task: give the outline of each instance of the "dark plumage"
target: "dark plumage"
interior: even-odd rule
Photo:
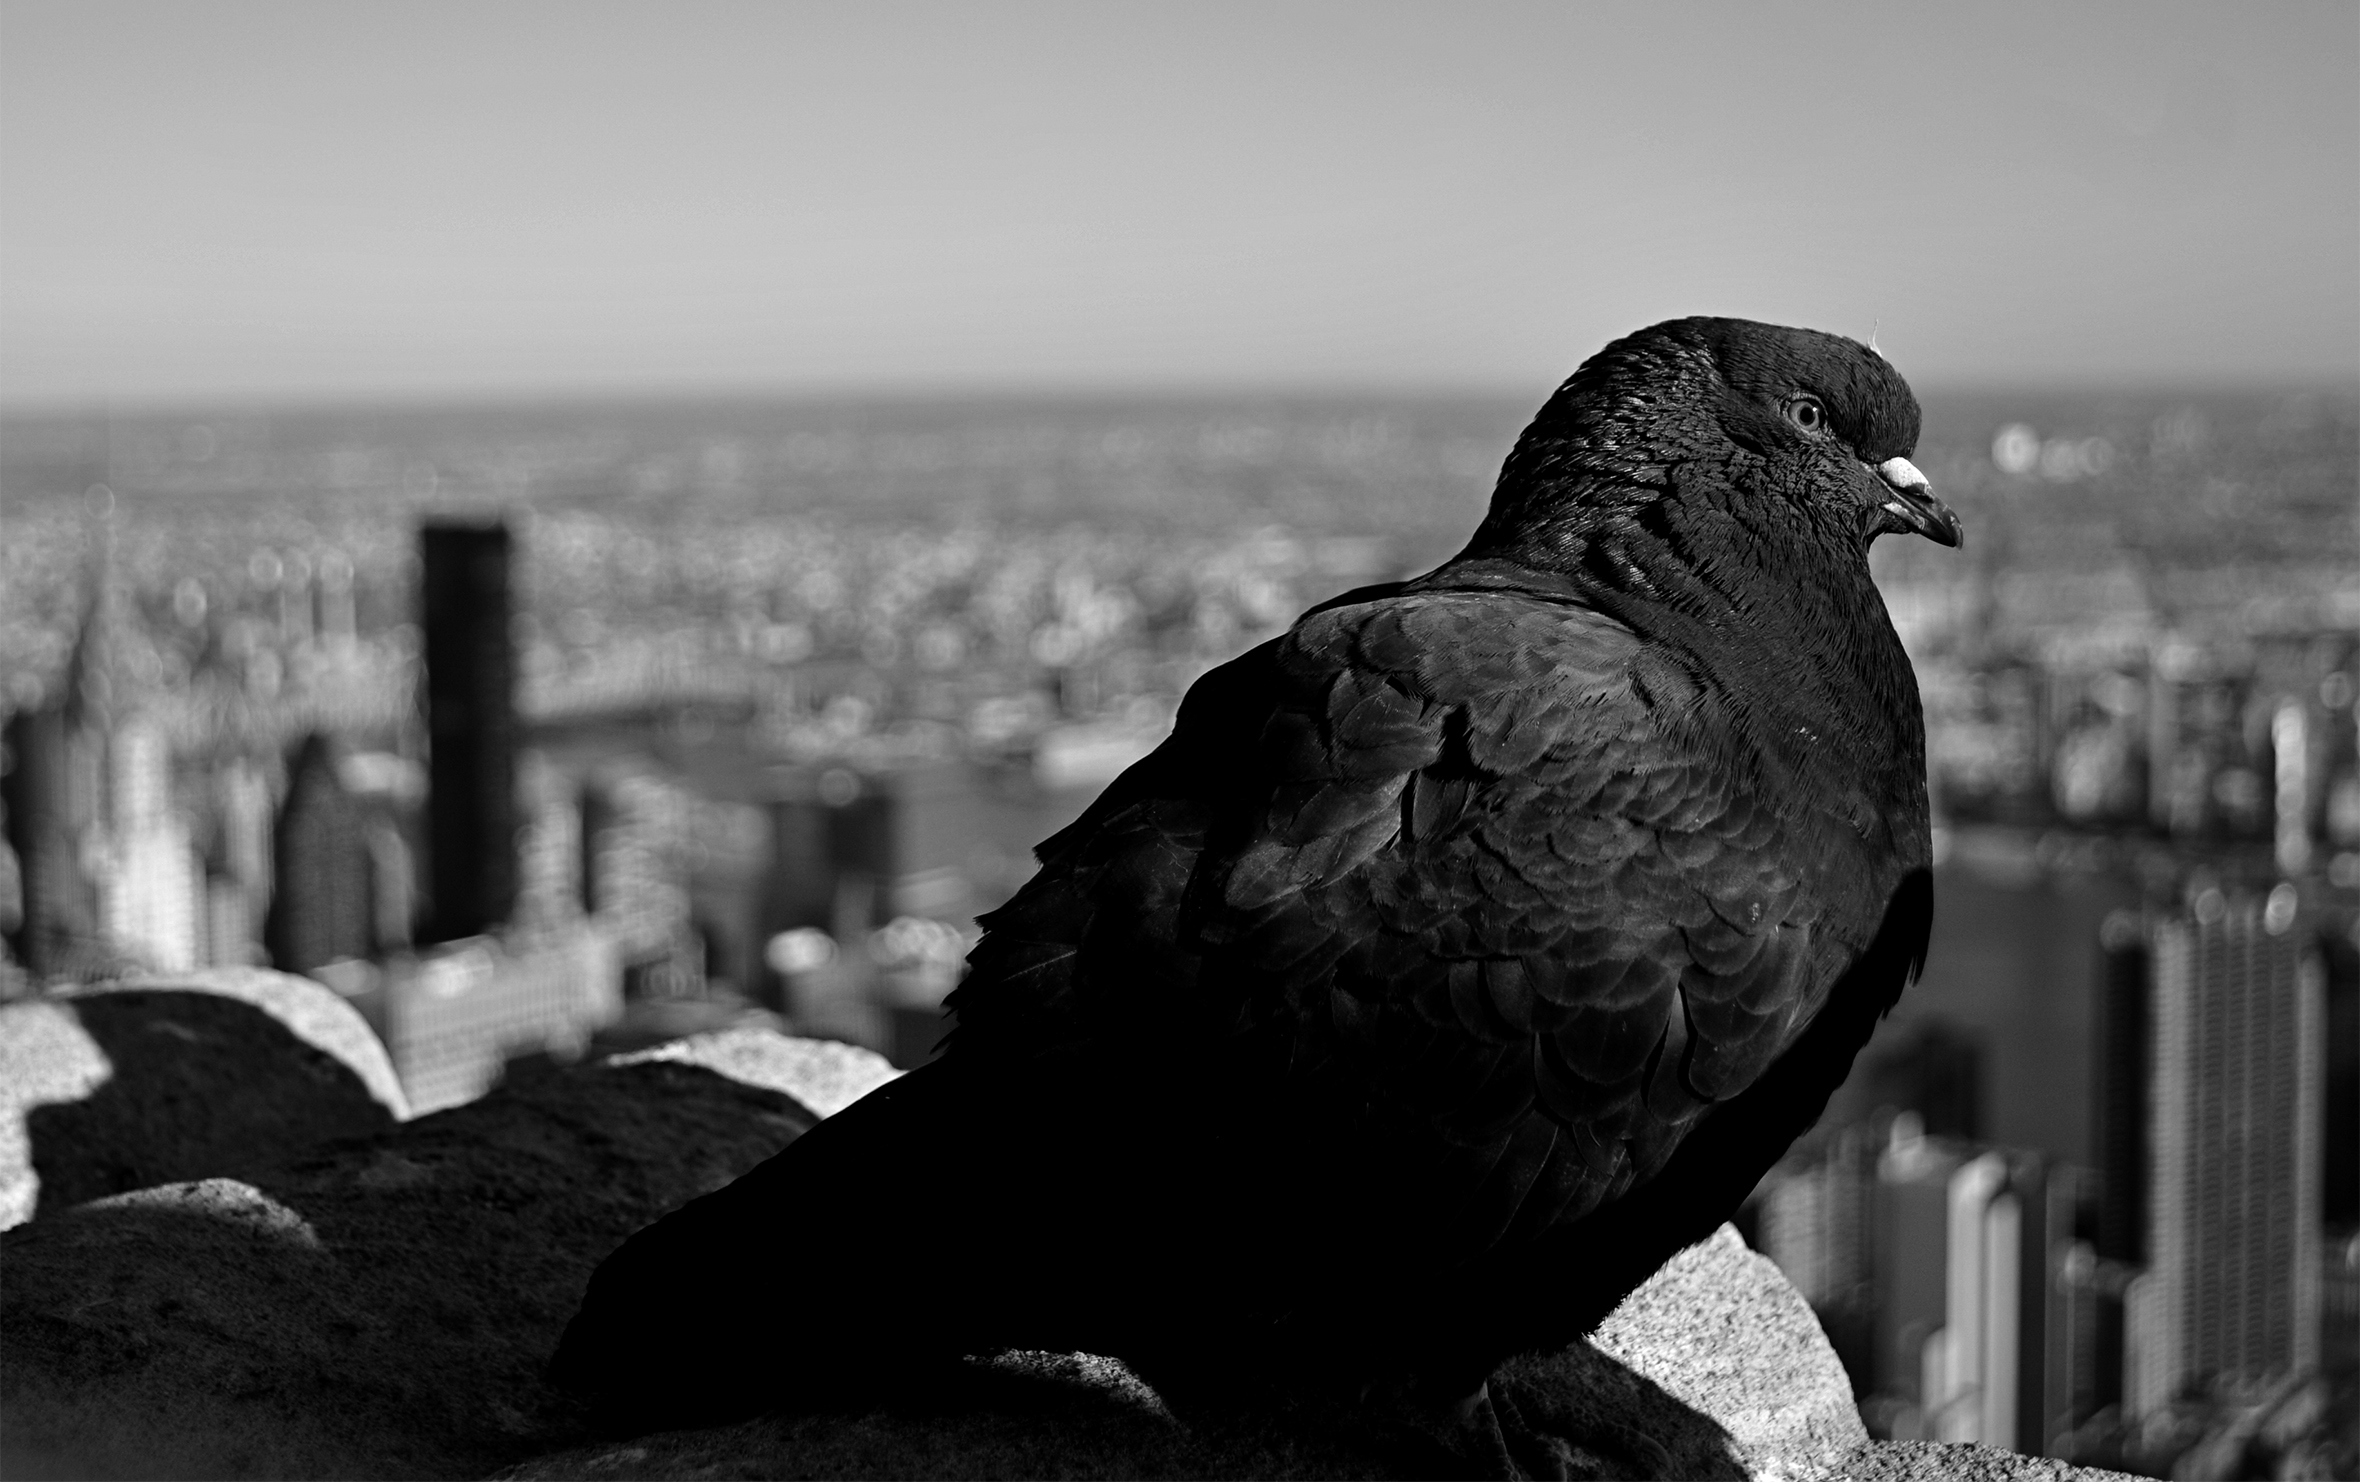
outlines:
[[[1039,850],[1040,873],[986,924],[943,1057],[827,1122],[749,1176],[638,1234],[600,1268],[552,1370],[627,1427],[679,1423],[789,1402],[819,1383],[939,1356],[1017,1347],[1118,1353],[1177,1386],[1239,1369],[1281,1386],[1416,1396],[1446,1412],[1510,1354],[1578,1339],[1672,1252],[1712,1231],[1821,1109],[1922,955],[1931,916],[1922,723],[1913,676],[1867,571],[1875,535],[1910,530],[1955,545],[1958,526],[1909,464],[1920,416],[1905,382],[1876,352],[1845,338],[1742,321],[1692,318],[1639,331],[1593,356],[1545,405],[1506,462],[1488,515],[1463,553],[1424,577],[1340,596],[1192,688],[1170,739]]]

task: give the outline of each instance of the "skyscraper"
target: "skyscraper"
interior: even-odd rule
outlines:
[[[267,906],[272,894],[276,801],[268,773],[253,757],[239,756],[223,760],[215,769],[212,807],[217,823],[208,860],[207,905],[207,961],[213,965],[236,966],[259,961]]]
[[[1841,1130],[1820,1155],[1790,1158],[1763,1185],[1759,1215],[1759,1245],[1812,1307],[1860,1394],[1877,1389],[1875,1256],[1878,1125],[1866,1122]]]
[[[2360,1230],[2360,921],[2348,919],[2322,935],[2322,957],[2326,975],[2326,1053],[2322,1139],[2323,1223],[2345,1236]]]
[[[2079,1455],[2077,1431],[2104,1410],[2120,1405],[2122,1289],[2137,1272],[2122,1262],[2104,1258],[2078,1228],[2095,1207],[2096,1178],[2089,1170],[2051,1164],[2045,1196],[2047,1230],[2043,1240],[2049,1275],[2042,1411],[2046,1453],[2066,1457]]]
[[[1909,1402],[1923,1416],[1938,1404],[1948,1384],[1927,1359],[1943,1350],[1946,1321],[1950,1182],[1965,1160],[1961,1148],[1924,1137],[1913,1116],[1896,1119],[1892,1141],[1880,1159],[1876,1200],[1876,1356],[1879,1389]],[[1912,1437],[1926,1435],[1920,1420],[1907,1431]]]
[[[2097,1168],[2097,1214],[2094,1244],[2075,1268],[2076,1333],[2087,1332],[2087,1353],[2074,1356],[2087,1364],[2087,1402],[2077,1419],[2122,1402],[2125,1371],[2124,1282],[2146,1259],[2149,1137],[2148,1085],[2151,1052],[2150,953],[2146,924],[2132,911],[2116,911],[2101,925],[2096,1014],[2093,1127]]]
[[[2145,1261],[2148,1136],[2150,1132],[2147,1099],[2151,1048],[2150,1003],[2151,955],[2146,928],[2137,914],[2121,910],[2109,916],[2100,928],[2101,961],[2097,985],[2093,1121],[2100,1186],[2096,1256],[2136,1265]]]
[[[1940,1177],[1940,1245],[1927,1238],[1891,1254],[1895,1264],[1939,1258],[1942,1325],[1923,1339],[1920,1390],[1927,1434],[1942,1440],[1988,1444],[2035,1455],[2045,1450],[2055,1428],[2046,1373],[2052,1317],[2051,1248],[2055,1231],[2044,1164],[2037,1156],[1985,1150],[1949,1167],[1945,1177],[1937,1164],[1912,1172],[1889,1159],[1901,1183],[1918,1182],[1925,1234],[1932,1234],[1932,1173]]]
[[[172,805],[169,746],[163,731],[145,717],[133,716],[117,726],[109,741],[111,815],[99,881],[100,919],[108,943],[138,965],[163,972],[195,968],[205,956],[207,903],[203,869],[185,820]]]
[[[518,758],[520,814],[524,821],[519,837],[519,880],[515,911],[517,925],[536,929],[574,920],[583,914],[583,813],[579,788],[539,753],[528,749]]]
[[[119,677],[126,640],[121,594],[113,578],[111,525],[94,532],[95,557],[87,579],[88,598],[64,672],[40,705],[12,716],[7,733],[13,768],[4,781],[9,837],[21,870],[23,907],[16,952],[35,978],[72,979],[109,976],[144,965],[119,951],[112,928],[128,927],[139,915],[119,888],[121,857],[111,857],[123,811],[115,795],[126,778],[121,752],[110,759],[110,743],[120,711]],[[129,768],[163,790],[163,759],[150,747],[142,767]],[[162,886],[173,870],[146,870],[149,885]],[[142,864],[159,864],[154,851],[146,851]],[[151,902],[156,890],[135,892]]]
[[[22,912],[13,946],[17,956],[36,979],[66,976],[75,943],[91,941],[97,933],[96,893],[80,866],[82,836],[90,820],[82,816],[73,776],[77,739],[62,706],[52,705],[40,709],[19,711],[8,720],[6,740],[12,766],[0,779],[0,803],[4,803],[9,843],[17,858],[22,892]]]
[[[305,975],[330,961],[371,956],[375,949],[375,903],[366,812],[339,779],[327,741],[315,733],[302,743],[290,768],[288,791],[275,828],[276,887],[266,918],[265,941],[276,969]]]
[[[1872,1429],[1895,1438],[1979,1442],[2036,1456],[2067,1438],[2076,1419],[2075,1365],[2086,1369],[2086,1341],[2075,1345],[2075,1323],[2086,1318],[2057,1271],[2069,1248],[2081,1179],[2035,1152],[1994,1149],[1924,1134],[1914,1111],[1895,1115],[1881,1153],[1839,1135],[1817,1179],[1796,1179],[1804,1165],[1785,1165],[1787,1180],[1766,1186],[1761,1218],[1764,1246],[1809,1296],[1811,1281],[1855,1302],[1865,1365],[1845,1358]],[[1846,1288],[1847,1266],[1863,1258],[1868,1269],[1862,1288]],[[1860,1242],[1845,1229],[1853,1208],[1860,1210]]]
[[[484,932],[509,920],[518,894],[517,732],[511,596],[511,540],[505,525],[426,525],[421,532],[426,719],[430,739],[429,876],[435,935],[445,940]]]
[[[2318,1358],[2324,978],[2310,934],[2297,930],[2296,892],[2281,884],[2263,904],[2206,890],[2187,914],[2156,923],[2150,934],[2145,1271],[2126,1294],[2125,1410],[2134,1421],[2159,1414],[2194,1383],[2213,1379],[2249,1385],[2315,1367]]]

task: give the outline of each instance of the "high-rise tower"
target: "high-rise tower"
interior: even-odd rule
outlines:
[[[303,975],[338,959],[368,957],[375,949],[373,873],[364,807],[345,790],[326,739],[315,733],[302,742],[290,766],[288,792],[274,831],[275,874],[278,882],[266,917],[265,940],[275,968]]]
[[[429,874],[435,936],[445,940],[484,932],[509,920],[518,892],[517,722],[512,638],[511,541],[505,525],[426,525],[421,532],[426,717],[430,741]]]
[[[111,814],[99,883],[100,919],[105,935],[113,947],[144,967],[169,972],[196,968],[204,954],[205,880],[184,819],[173,805],[169,745],[160,727],[136,714],[118,724],[108,742]]]
[[[0,779],[0,807],[5,807],[8,841],[17,858],[23,909],[12,943],[18,957],[36,979],[68,976],[77,945],[96,939],[98,915],[96,892],[81,866],[84,836],[91,823],[87,787],[75,787],[80,739],[63,706],[18,711],[7,722],[5,741],[12,767]]]
[[[2149,934],[2145,1271],[2126,1295],[2126,1409],[2134,1419],[2157,1414],[2198,1380],[2255,1383],[2312,1368],[2318,1360],[2324,981],[2313,938],[2298,927],[2295,890],[2282,884],[2264,904],[2205,892],[2190,913],[2155,923]]]
[[[123,710],[119,671],[126,638],[121,595],[113,578],[111,525],[102,521],[93,533],[94,557],[86,579],[88,597],[64,671],[37,707],[18,712],[8,723],[6,741],[13,763],[0,788],[7,812],[9,842],[17,857],[24,903],[15,950],[36,979],[102,978],[141,964],[121,954],[108,928],[126,919],[120,892],[107,899],[104,861],[121,810],[109,805],[124,768],[109,766],[112,735]],[[159,775],[153,765],[129,770],[154,779]],[[94,488],[110,511],[113,495]]]

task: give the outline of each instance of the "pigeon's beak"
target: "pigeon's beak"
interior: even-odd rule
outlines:
[[[1906,458],[1893,457],[1875,466],[1873,471],[1891,495],[1879,508],[1899,522],[1900,527],[1947,547],[1961,546],[1964,532],[1956,514],[1934,495],[1927,477]]]

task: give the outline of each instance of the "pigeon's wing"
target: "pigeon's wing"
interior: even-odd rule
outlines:
[[[1831,810],[1775,806],[1798,795],[1703,682],[1608,617],[1543,592],[1443,589],[1323,610],[1193,689],[1172,738],[1044,848],[1041,875],[992,918],[954,1005],[970,1043],[1098,1038],[1137,1015],[1197,1014],[1289,1075],[1339,1075],[1440,1152],[1463,1235],[1482,1243],[1583,1213],[1660,1168],[1696,1119],[1749,1086],[1799,1033],[1873,934],[1885,899],[1868,861]]]

